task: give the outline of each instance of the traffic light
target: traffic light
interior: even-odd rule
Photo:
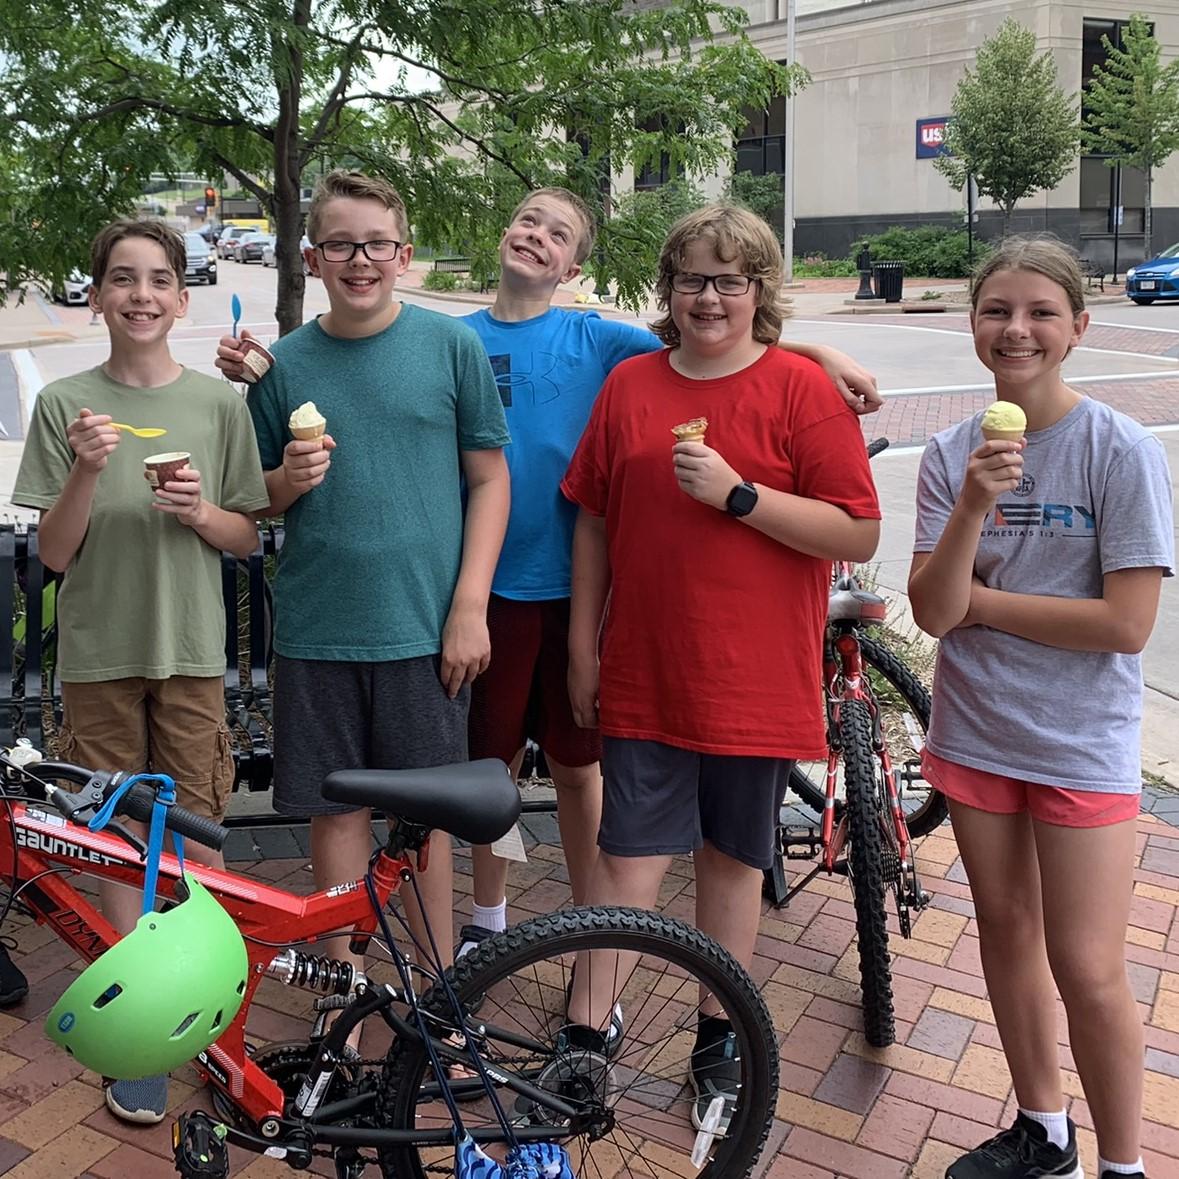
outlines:
[[[217,192],[214,186],[207,186],[204,191],[204,197],[206,208],[211,208],[217,204]]]

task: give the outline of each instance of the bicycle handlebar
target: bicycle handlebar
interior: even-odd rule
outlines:
[[[214,850],[220,850],[228,837],[228,830],[215,821],[176,805],[166,807],[165,827]],[[93,784],[100,785],[103,799],[108,798],[119,785],[118,775],[95,771],[63,762],[43,760],[28,767],[40,777],[59,778],[83,787]],[[118,805],[118,812],[144,822],[150,822],[156,797],[155,791],[148,784],[138,783],[125,792]]]

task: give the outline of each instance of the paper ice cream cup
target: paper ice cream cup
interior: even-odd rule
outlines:
[[[144,459],[145,477],[148,483],[154,491],[162,490],[167,482],[175,480],[177,472],[184,467],[190,465],[191,454],[187,452],[166,452],[150,456]]]

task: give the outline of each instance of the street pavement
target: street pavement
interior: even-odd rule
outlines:
[[[764,911],[752,972],[773,1014],[781,1072],[774,1124],[758,1176],[768,1179],[940,1179],[948,1162],[1012,1120],[1016,1104],[981,972],[977,926],[963,867],[948,826],[921,842],[917,862],[933,900],[906,941],[890,919],[898,1041],[888,1050],[872,1050],[862,1037],[853,911],[846,879],[817,877],[783,911]],[[44,1040],[43,1016],[80,968],[69,949],[18,916],[5,931],[16,936],[16,958],[33,984],[26,1002],[0,1015],[0,1173],[15,1179],[156,1179],[171,1175],[169,1123],[149,1129],[119,1123],[104,1108],[99,1079]],[[969,414],[987,399],[986,373],[972,355],[962,316],[837,318],[824,314],[843,302],[829,286],[813,296],[798,290],[788,335],[837,344],[874,369],[888,398],[884,411],[864,423],[867,436],[888,435],[896,445],[873,462],[886,520],[872,575],[896,601],[896,625],[906,627],[904,590],[913,526],[913,492],[921,445],[929,434]],[[1163,786],[1145,795],[1127,948],[1129,977],[1147,1031],[1143,1150],[1150,1179],[1179,1179],[1179,790]],[[1179,472],[1179,309],[1097,306],[1093,333],[1070,361],[1070,377],[1157,430]],[[19,426],[4,415],[5,391],[19,379],[25,413],[39,383],[100,362],[106,337],[83,310],[59,308],[39,322],[0,311],[0,421],[18,440],[0,443],[0,501],[8,495],[19,456]],[[1167,584],[1159,623],[1145,659],[1148,685],[1144,767],[1179,786],[1179,598]],[[273,335],[273,275],[225,262],[219,287],[194,291],[189,319],[176,332],[176,353],[184,363],[210,371],[213,345],[226,324],[230,292],[241,293],[250,327],[264,339]],[[529,862],[512,868],[508,920],[517,921],[570,903],[570,895],[554,819],[536,815],[524,823]],[[227,851],[233,867],[301,894],[312,889],[304,827],[236,829]],[[267,979],[250,1018],[251,1038],[271,1042],[306,1038],[311,996]],[[1096,1142],[1060,1010],[1059,1035],[1066,1096],[1087,1176],[1095,1174]],[[661,909],[691,919],[694,891],[690,862],[677,858],[660,895]],[[171,1110],[209,1106],[195,1073],[187,1066],[172,1078]],[[233,1174],[248,1179],[273,1179],[290,1173],[283,1163],[233,1150]],[[467,918],[472,906],[469,856],[457,853],[457,925]],[[408,288],[405,297],[455,315],[472,309],[470,303],[427,297]],[[365,1033],[364,1056],[383,1053],[388,1032],[374,1027]],[[312,283],[307,313],[323,309],[322,291]],[[317,1158],[312,1173],[331,1175],[325,1160]],[[49,332],[67,342],[45,345]]]

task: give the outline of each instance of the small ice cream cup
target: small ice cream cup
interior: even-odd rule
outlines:
[[[243,370],[254,381],[261,379],[275,363],[275,357],[264,347],[252,338],[247,338],[240,341],[240,349],[243,353]]]
[[[163,490],[166,483],[175,480],[177,472],[182,468],[190,465],[191,456],[190,452],[166,452],[150,456],[144,459],[145,477],[148,483],[154,491]]]

